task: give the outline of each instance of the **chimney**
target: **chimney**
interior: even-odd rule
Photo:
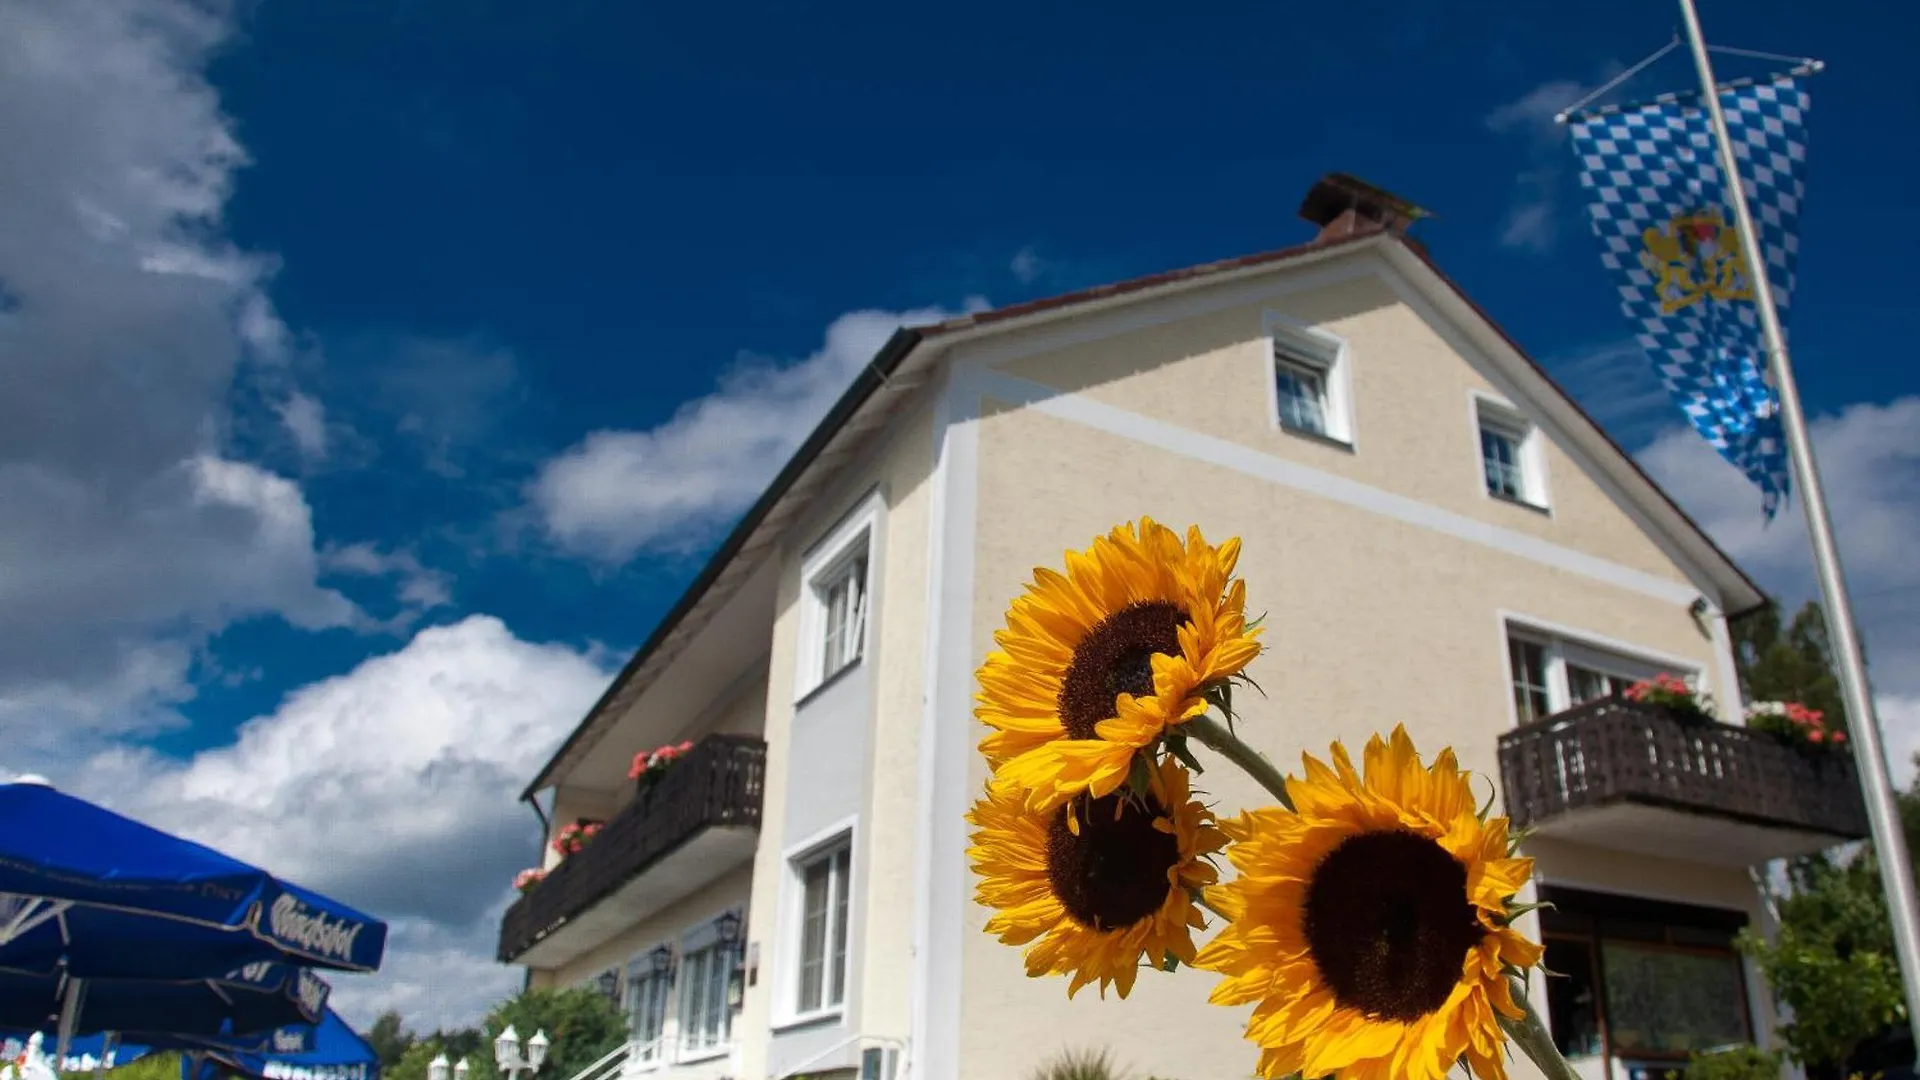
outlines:
[[[1391,193],[1344,173],[1330,173],[1319,180],[1307,194],[1299,210],[1300,217],[1320,227],[1314,243],[1322,243],[1361,233],[1385,230],[1420,248],[1419,241],[1406,235],[1408,228],[1415,222],[1430,215],[1428,211]]]

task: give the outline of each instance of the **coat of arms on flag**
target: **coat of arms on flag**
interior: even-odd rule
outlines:
[[[1741,254],[1706,108],[1696,94],[1578,117],[1571,128],[1603,263],[1615,278],[1624,311],[1664,384],[1698,432],[1761,489],[1769,519],[1789,492],[1789,470],[1776,397],[1768,379],[1766,348],[1753,292],[1757,278]],[[1765,276],[1784,324],[1793,292],[1808,97],[1791,76],[1719,91],[1766,264]]]

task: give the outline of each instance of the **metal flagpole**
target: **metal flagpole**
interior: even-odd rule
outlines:
[[[1718,149],[1724,184],[1734,217],[1769,356],[1769,366],[1778,396],[1783,429],[1808,526],[1843,698],[1849,718],[1854,751],[1890,916],[1910,1025],[1920,1051],[1920,918],[1907,848],[1868,687],[1866,672],[1825,498],[1768,278],[1765,258],[1749,211],[1734,152],[1693,0],[1679,1]]]

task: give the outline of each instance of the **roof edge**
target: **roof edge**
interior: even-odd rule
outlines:
[[[725,539],[670,611],[661,618],[650,634],[521,793],[521,801],[530,801],[554,779],[553,773],[621,687],[632,677],[698,604],[778,502],[789,491],[852,415],[877,391],[887,385],[889,377],[927,336],[919,329],[904,327],[897,329],[855,379]]]

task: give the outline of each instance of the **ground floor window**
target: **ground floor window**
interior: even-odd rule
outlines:
[[[1569,1056],[1611,1055],[1616,1058],[1655,1061],[1684,1061],[1691,1052],[1752,1040],[1743,966],[1732,942],[1747,921],[1741,912],[1543,885],[1540,898],[1555,905],[1540,912],[1546,968],[1560,975],[1548,977],[1549,1021],[1558,1048]]]

